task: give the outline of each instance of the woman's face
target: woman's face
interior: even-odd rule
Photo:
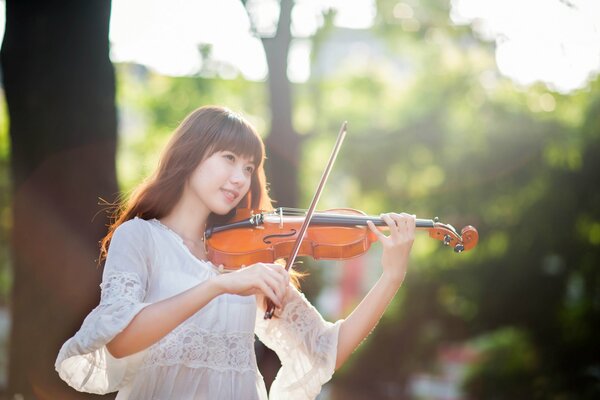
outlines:
[[[253,172],[256,167],[252,159],[242,157],[230,151],[220,151],[214,153],[199,164],[189,177],[188,184],[188,188],[193,196],[203,203],[210,211],[220,215],[224,215],[234,208],[246,194],[250,187]]]

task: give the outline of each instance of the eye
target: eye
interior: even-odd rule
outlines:
[[[252,174],[254,172],[255,168],[254,166],[250,165],[246,167],[246,171],[250,174]]]
[[[234,155],[230,153],[226,153],[222,156],[225,158],[231,161],[235,161],[236,158],[235,155]]]

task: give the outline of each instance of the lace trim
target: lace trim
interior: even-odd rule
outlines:
[[[141,302],[144,296],[144,291],[141,280],[138,274],[124,271],[117,272],[114,272],[107,276],[101,285],[101,300],[100,304],[110,304],[116,300],[125,300],[134,303]]]
[[[288,322],[299,335],[303,335],[312,330],[321,326],[323,324],[319,314],[315,312],[307,312],[307,307],[311,307],[302,298],[302,293],[298,296],[293,296],[290,301],[286,304],[280,317],[284,320]]]
[[[247,371],[256,371],[256,363],[254,349],[254,334],[249,332],[229,333],[213,333],[199,328],[191,323],[187,323],[178,327],[149,349],[144,359],[142,368],[149,368],[155,366],[162,366],[183,365],[194,368],[209,368],[218,370]]]
[[[257,330],[260,334],[260,339],[270,347],[275,349],[282,360],[290,361],[297,358],[298,351],[309,356],[316,365],[327,365],[330,361],[331,357],[335,357],[337,345],[337,337],[333,330],[334,324],[324,321],[316,309],[307,301],[302,293],[295,292],[288,295],[286,303],[278,320],[271,321],[266,324],[262,320],[257,321]]]

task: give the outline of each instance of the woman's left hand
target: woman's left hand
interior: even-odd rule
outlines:
[[[409,255],[413,244],[416,225],[416,216],[403,213],[399,214],[395,213],[381,214],[381,217],[387,224],[391,234],[387,236],[378,230],[372,222],[368,221],[368,225],[372,232],[376,235],[383,246],[382,264],[383,266],[383,274],[393,282],[400,285],[404,279],[406,273]]]

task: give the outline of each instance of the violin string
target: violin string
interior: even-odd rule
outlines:
[[[282,207],[281,209],[283,213],[283,215],[290,216],[306,215],[307,210],[298,208],[294,208]]]
[[[374,224],[379,226],[386,225],[380,217],[365,215],[338,214],[325,211],[315,212],[315,216],[313,218],[313,222],[324,224],[328,224],[335,225],[336,223],[345,226],[364,226],[368,220],[372,221]],[[281,209],[284,216],[301,216],[306,214],[306,209],[287,207],[282,207]],[[429,219],[416,219],[416,226],[419,228],[432,228],[434,225],[434,221]]]

